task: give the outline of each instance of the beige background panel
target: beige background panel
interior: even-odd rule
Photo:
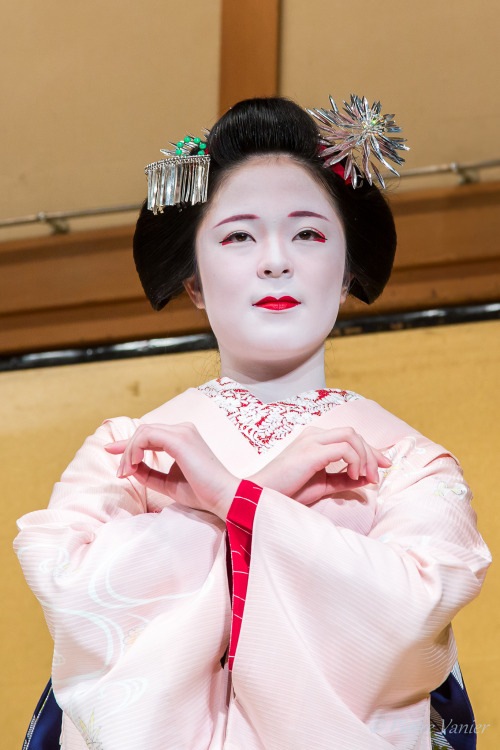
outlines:
[[[48,211],[63,211],[138,202],[145,196],[144,164],[159,157],[159,149],[189,130],[209,127],[217,117],[222,0],[193,0],[187,7],[171,0],[115,0],[66,3],[61,0],[19,0],[4,12],[0,29],[1,99],[4,113],[0,162],[1,219]],[[356,91],[381,100],[385,110],[395,111],[412,149],[408,156],[407,167],[500,157],[498,138],[500,102],[495,95],[499,66],[500,6],[492,0],[478,0],[474,4],[461,0],[426,0],[346,3],[335,0],[282,0],[279,91],[306,106],[327,106],[329,91],[339,100]],[[29,225],[0,231],[0,240],[48,233],[45,225]],[[123,215],[72,221],[73,229],[123,224]],[[456,176],[404,181],[404,190],[424,185],[457,184]],[[484,179],[499,179],[500,169],[483,171]]]
[[[500,158],[498,131],[500,116],[500,100],[493,94],[497,89],[499,66],[500,6],[491,0],[478,0],[473,4],[465,0],[408,0],[404,2],[393,0],[377,3],[361,0],[351,3],[334,0],[283,0],[280,92],[309,107],[328,107],[328,93],[332,94],[338,105],[352,93],[364,95],[372,102],[380,98],[384,112],[395,112],[397,124],[402,125],[411,150],[407,156],[406,168],[436,164]],[[434,177],[403,182],[404,189],[423,185],[456,184],[456,177]],[[483,171],[484,179],[499,179],[500,169]]]
[[[143,166],[161,157],[160,149],[194,129],[209,127],[217,117],[220,33],[220,0],[192,0],[187,6],[171,0],[105,0],[89,0],[84,3],[68,3],[61,0],[19,0],[2,15],[0,57],[3,72],[0,87],[2,106],[2,148],[0,168],[1,219],[48,211],[62,211],[140,202],[147,196]],[[37,233],[47,234],[45,226],[2,231],[0,240]],[[85,227],[113,224],[113,217],[102,220],[87,220]]]
[[[108,416],[139,416],[185,389],[218,375],[218,356],[216,352],[154,356],[152,357],[0,374],[0,453],[3,461],[4,501],[1,507],[1,559],[6,599],[12,606],[2,608],[1,662],[4,676],[0,701],[6,710],[2,736],[7,748],[19,747],[32,711],[50,672],[51,644],[39,606],[26,585],[11,546],[15,531],[15,519],[28,511],[46,506],[52,486],[85,438]],[[327,344],[327,385],[349,388],[377,401],[434,440],[441,443],[460,457],[468,481],[473,486],[480,527],[495,556],[500,554],[500,516],[497,511],[498,498],[496,466],[500,409],[497,391],[500,374],[500,321],[349,337],[332,341]],[[455,627],[463,670],[479,724],[491,724],[480,739],[479,750],[497,750],[500,735],[497,696],[500,689],[498,639],[500,621],[499,572],[493,565],[481,596],[456,618]]]

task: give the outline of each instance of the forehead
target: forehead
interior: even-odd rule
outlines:
[[[311,210],[336,215],[330,194],[309,172],[306,168],[284,155],[267,155],[254,157],[236,168],[226,177],[214,198],[208,212],[214,218],[229,211],[248,211],[252,209],[254,213],[263,214],[290,212],[297,210]]]

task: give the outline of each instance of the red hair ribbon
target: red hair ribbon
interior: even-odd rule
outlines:
[[[340,163],[336,163],[330,167],[331,171],[335,172],[335,173],[343,178],[346,184],[351,184],[352,180],[350,174],[345,180],[344,175],[344,168]]]
[[[350,175],[345,180],[344,175],[344,167],[341,163],[337,162],[329,167],[326,167],[329,169],[344,179],[344,180],[347,185],[353,183]],[[321,144],[319,147],[320,156],[322,151],[327,147]]]

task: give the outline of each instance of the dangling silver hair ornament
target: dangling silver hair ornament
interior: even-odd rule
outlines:
[[[365,177],[371,186],[375,176],[383,189],[386,183],[374,162],[375,158],[395,175],[400,175],[387,160],[391,160],[399,166],[405,161],[396,151],[408,151],[409,147],[405,145],[405,139],[388,135],[401,132],[402,128],[394,124],[394,114],[382,114],[380,101],[374,102],[371,109],[366,98],[351,94],[349,104],[344,101],[343,113],[339,112],[336,103],[330,95],[331,110],[322,109],[307,109],[308,113],[318,121],[321,133],[319,141],[321,151],[320,155],[324,160],[324,167],[331,167],[346,159],[343,175],[346,181],[351,181],[354,189],[359,185],[359,176]],[[335,171],[339,172],[339,166]]]
[[[161,213],[164,207],[184,204],[193,205],[206,202],[210,157],[206,152],[207,144],[199,138],[187,135],[183,140],[176,143],[170,142],[174,150],[160,150],[167,158],[150,164],[145,167],[145,171],[148,181],[148,209],[152,210],[154,214]],[[192,153],[194,147],[198,148],[197,154]]]

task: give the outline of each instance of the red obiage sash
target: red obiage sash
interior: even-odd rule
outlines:
[[[241,628],[249,577],[253,524],[256,510],[262,491],[261,487],[247,480],[242,480],[239,486],[226,518],[226,522],[229,542],[231,567],[230,574],[230,585],[232,593],[232,615],[231,632],[228,659],[228,667],[231,672]]]

